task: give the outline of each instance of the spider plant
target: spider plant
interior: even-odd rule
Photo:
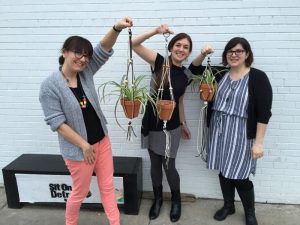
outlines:
[[[192,87],[195,91],[196,86],[197,87],[199,87],[200,94],[200,98],[205,101],[209,100],[210,102],[213,97],[217,89],[217,85],[216,78],[217,75],[226,71],[228,71],[229,70],[225,68],[221,69],[222,68],[218,69],[215,67],[211,67],[210,64],[207,64],[202,74],[198,75],[193,75],[192,78],[193,82]]]
[[[156,104],[155,106],[156,99],[153,95],[149,94],[149,92],[147,86],[141,86],[141,82],[147,77],[145,75],[141,75],[135,78],[132,82],[133,83],[129,85],[126,74],[122,78],[120,83],[119,83],[115,81],[109,81],[107,82],[102,84],[98,89],[98,96],[102,88],[102,96],[101,100],[105,101],[106,97],[111,96],[117,96],[118,98],[116,103],[115,104],[114,113],[117,124],[124,130],[125,130],[120,124],[118,121],[117,114],[117,108],[119,103],[123,100],[135,101],[136,99],[139,103],[140,101],[141,109],[141,114],[144,114],[146,107],[148,101],[152,107],[153,110],[156,114]],[[112,86],[113,88],[114,89],[107,93],[105,93],[108,86]],[[150,93],[156,93],[153,89]]]

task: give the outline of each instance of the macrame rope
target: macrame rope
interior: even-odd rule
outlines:
[[[128,29],[129,39],[129,53],[127,65],[127,72],[124,81],[125,86],[129,87],[130,84],[132,89],[133,88],[133,83],[135,79],[133,66],[132,51],[132,32],[130,28]],[[128,123],[127,136],[127,140],[131,141],[132,134],[136,137],[137,137],[134,131],[132,124],[131,119],[129,119]],[[129,118],[133,118],[134,110],[133,111],[132,109],[131,115],[128,115],[126,111],[124,109],[126,117]],[[129,78],[130,68],[131,70],[131,83],[129,83]],[[132,100],[133,109],[134,109],[134,102],[135,96],[131,96],[133,97]],[[122,99],[124,99],[124,95],[123,93]],[[128,53],[127,54],[128,56]]]
[[[204,99],[204,106],[201,108],[199,116],[198,125],[197,145],[197,150],[198,154],[195,156],[198,157],[200,156],[203,161],[206,162],[207,162],[207,147],[208,137],[207,118],[207,111],[208,103],[207,101],[210,96],[209,94],[207,97],[207,99]],[[211,63],[210,56],[208,56],[207,61],[207,65],[205,69],[206,70],[210,70],[211,72],[211,68],[210,61]]]
[[[199,116],[198,125],[198,129],[197,144],[197,148],[198,154],[195,156],[198,157],[200,156],[203,161],[206,162],[207,162],[207,125],[206,121],[207,117],[207,102],[204,102],[204,106],[201,108]]]
[[[169,84],[170,97],[174,105],[174,98],[173,89],[171,81],[170,72],[170,65],[168,51],[168,37],[171,35],[168,33],[164,33],[166,34],[163,34],[165,38],[165,55],[164,62],[162,70],[162,75],[160,85],[158,89],[158,100],[162,100],[164,88],[164,82],[167,77]],[[166,161],[166,167],[168,170],[168,165],[170,156],[171,144],[171,135],[169,131],[167,129],[167,121],[169,120],[163,120],[163,131],[166,137],[165,155]],[[174,108],[173,106],[172,113],[173,113]]]

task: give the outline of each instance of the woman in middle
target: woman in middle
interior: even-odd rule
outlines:
[[[158,217],[163,200],[162,193],[162,180],[163,176],[162,167],[164,168],[168,183],[170,187],[172,196],[171,199],[172,202],[170,214],[170,220],[174,222],[178,221],[181,215],[180,179],[178,172],[175,165],[175,160],[177,152],[179,146],[180,136],[184,139],[190,139],[191,135],[186,123],[185,118],[183,100],[185,91],[190,79],[190,71],[196,74],[199,69],[191,64],[188,69],[183,66],[183,63],[191,53],[192,49],[192,41],[189,35],[185,33],[179,33],[172,38],[168,45],[170,68],[170,74],[174,97],[176,104],[172,117],[167,123],[167,129],[171,135],[170,157],[168,163],[165,154],[166,139],[163,130],[163,121],[158,119],[157,115],[153,111],[149,102],[142,122],[142,148],[147,148],[149,153],[151,165],[151,174],[154,196],[154,200],[149,213],[149,218],[152,220]],[[136,36],[132,39],[133,50],[144,60],[150,64],[153,76],[150,83],[151,88],[157,91],[162,79],[162,69],[165,58],[157,52],[142,45],[144,41],[157,34],[173,34],[166,23]],[[163,99],[171,100],[168,82],[164,81]]]

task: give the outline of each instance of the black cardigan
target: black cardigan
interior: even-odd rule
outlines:
[[[247,139],[254,139],[256,136],[257,123],[261,123],[268,124],[270,118],[272,114],[271,112],[272,102],[272,88],[268,78],[266,74],[262,71],[255,68],[251,68],[249,74],[248,90],[249,98],[247,111],[248,115],[247,124]],[[208,103],[207,120],[207,127],[209,127],[212,111],[213,102]],[[226,72],[221,73],[216,76],[216,81],[219,83],[226,73]],[[215,67],[219,70],[225,69],[223,67]]]

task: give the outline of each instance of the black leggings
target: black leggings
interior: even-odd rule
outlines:
[[[150,156],[151,166],[151,175],[152,183],[154,187],[158,187],[162,185],[163,174],[162,169],[162,165],[163,165],[167,180],[171,190],[180,190],[180,178],[177,170],[175,166],[175,158],[169,158],[168,167],[166,165],[166,161],[165,156],[162,156],[155,153],[149,149],[148,150]]]
[[[233,179],[225,178],[220,172],[219,176],[220,176],[224,179],[225,179],[235,186],[236,189],[240,191],[248,191],[252,190],[253,186],[253,184],[251,180],[248,179],[250,178],[242,179]]]

